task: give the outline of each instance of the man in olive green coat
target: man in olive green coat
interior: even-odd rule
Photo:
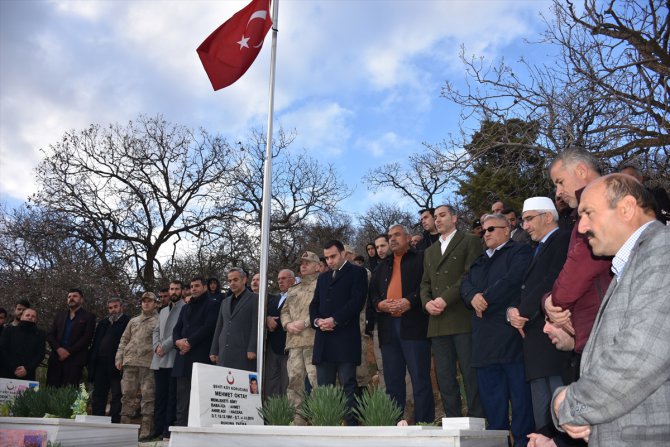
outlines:
[[[471,366],[471,314],[466,308],[460,294],[461,279],[468,270],[473,261],[483,253],[481,239],[473,235],[456,230],[457,214],[451,205],[441,205],[435,209],[435,222],[440,236],[439,240],[426,250],[424,256],[424,271],[420,290],[423,306],[430,316],[427,335],[431,340],[437,380],[446,417],[463,417],[460,391],[457,379],[456,368],[457,362],[460,367],[465,389],[468,409],[467,416],[476,417],[484,417],[478,394],[478,389],[475,371]]]

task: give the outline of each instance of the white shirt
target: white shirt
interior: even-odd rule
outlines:
[[[450,234],[446,235],[441,235],[439,239],[441,251],[441,255],[445,253],[447,247],[453,238],[457,230],[455,228]]]

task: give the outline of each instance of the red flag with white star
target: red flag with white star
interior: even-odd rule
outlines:
[[[250,4],[238,12],[218,28],[198,47],[197,52],[214,89],[218,90],[230,85],[239,79],[248,69],[252,64],[260,51],[265,37],[272,25],[270,14],[270,0],[252,0]]]

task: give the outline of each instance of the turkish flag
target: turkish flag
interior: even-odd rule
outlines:
[[[272,25],[270,14],[270,0],[252,0],[250,4],[238,12],[218,28],[197,48],[197,52],[214,89],[218,90],[230,85],[239,79],[248,69],[252,64],[260,51],[265,37]]]

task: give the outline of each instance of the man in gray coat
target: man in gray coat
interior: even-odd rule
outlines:
[[[169,438],[169,426],[173,425],[176,418],[176,378],[172,377],[172,370],[177,352],[174,345],[173,336],[173,331],[182,308],[185,304],[182,298],[183,283],[177,279],[168,284],[169,304],[162,308],[159,314],[159,322],[153,330],[153,344],[154,354],[150,368],[154,371],[155,390],[154,430],[152,437]]]
[[[557,389],[552,404],[554,423],[573,437],[587,439],[590,447],[645,446],[669,445],[670,441],[670,300],[666,299],[670,286],[670,228],[656,221],[651,194],[636,180],[623,174],[612,174],[594,181],[585,189],[578,209],[581,217],[578,230],[587,236],[594,255],[615,257],[612,262],[613,279],[601,304],[582,356],[580,379],[569,386]]]
[[[256,371],[258,314],[258,295],[246,288],[247,276],[242,268],[232,268],[228,273],[229,288],[232,294],[222,302],[210,351],[210,360],[220,366],[250,371]]]

